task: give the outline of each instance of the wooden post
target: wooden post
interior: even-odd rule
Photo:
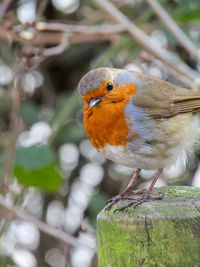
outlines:
[[[129,208],[125,211],[113,213],[115,206],[106,215],[103,210],[98,216],[97,220],[98,240],[98,255],[99,267],[190,267],[195,267],[200,266],[200,188],[184,187],[162,187],[164,188],[154,189],[151,195],[164,193],[163,199],[144,203],[133,210]],[[118,205],[122,205],[122,200]]]

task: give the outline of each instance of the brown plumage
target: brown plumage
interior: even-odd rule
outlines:
[[[200,109],[200,94],[194,91],[176,86],[168,82],[159,79],[152,76],[140,73],[133,72],[136,76],[141,81],[141,85],[140,89],[134,96],[133,103],[138,107],[143,108],[150,115],[157,118],[163,118],[172,117],[178,114],[196,111],[196,110]]]

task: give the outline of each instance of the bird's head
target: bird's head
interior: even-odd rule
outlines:
[[[106,104],[114,103],[118,103],[124,101],[126,97],[130,98],[130,95],[136,92],[139,85],[139,81],[134,72],[129,71],[120,69],[108,68],[98,68],[100,69],[95,69],[87,73],[80,81],[78,86],[78,90],[82,97],[88,109],[92,109],[98,106]]]
[[[100,68],[91,71],[84,76],[79,83],[78,89],[84,101],[84,124],[87,135],[93,145],[97,148],[103,148],[107,145],[126,145],[129,137],[129,132],[128,125],[132,127],[132,122],[124,113],[125,108],[132,96],[137,90],[140,85],[140,80],[137,76],[137,73],[125,70],[110,68]]]

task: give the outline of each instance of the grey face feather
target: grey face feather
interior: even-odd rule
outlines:
[[[116,76],[114,80],[114,83],[117,84],[136,84],[139,89],[140,86],[140,82],[138,78],[137,78],[135,73],[130,71],[124,70],[119,70],[119,71]]]
[[[112,81],[113,75],[112,70],[111,70],[108,68],[98,68],[100,69],[96,69],[89,72],[85,75],[83,77],[80,81],[78,85],[78,90],[81,95],[84,95],[93,90],[97,89],[106,79],[111,79]]]
[[[81,95],[84,95],[93,90],[97,89],[105,80],[109,79],[113,81],[115,85],[119,84],[123,84],[132,83],[137,85],[137,88],[139,88],[141,83],[137,77],[137,73],[135,72],[125,70],[121,69],[107,68],[101,68],[90,71],[80,80],[78,87],[78,90]]]

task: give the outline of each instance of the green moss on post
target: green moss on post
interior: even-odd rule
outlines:
[[[98,232],[98,255],[99,267],[135,267],[139,266],[146,267],[195,267],[200,266],[200,189],[188,187],[166,187],[159,189],[154,189],[153,194],[165,193],[162,200],[152,201],[145,203],[133,210],[129,207],[126,211],[113,213],[114,208],[106,214],[102,211],[98,216],[97,222]],[[123,204],[122,201],[117,205],[119,206]]]

